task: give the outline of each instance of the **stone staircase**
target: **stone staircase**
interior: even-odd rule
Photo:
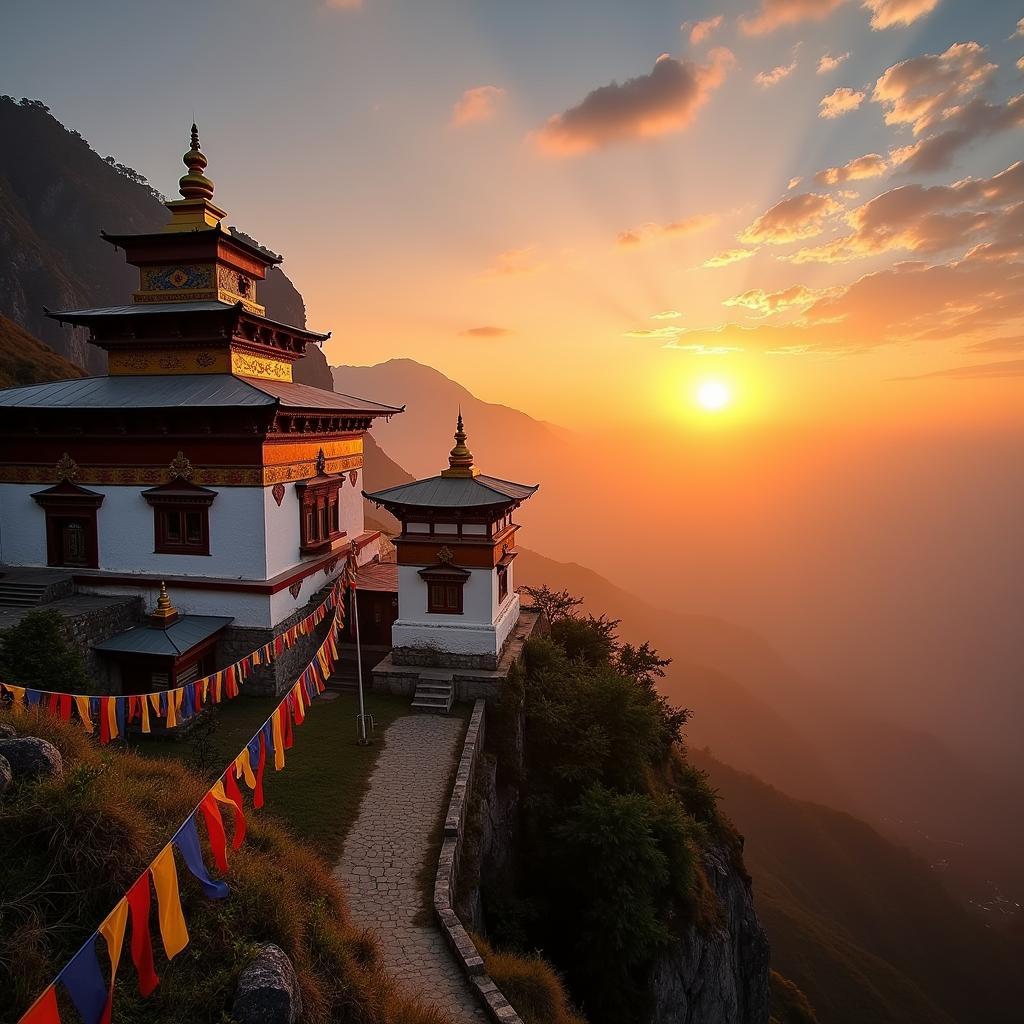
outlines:
[[[411,706],[415,710],[444,714],[448,714],[454,700],[454,690],[453,677],[450,672],[431,670],[422,670],[420,674]]]
[[[325,681],[325,690],[337,693],[355,693],[358,689],[358,673],[356,665],[343,661],[339,661],[330,677]]]
[[[6,607],[27,608],[45,604],[60,597],[69,596],[74,592],[73,578],[69,574],[42,571],[34,573],[12,573],[0,577],[0,606]]]

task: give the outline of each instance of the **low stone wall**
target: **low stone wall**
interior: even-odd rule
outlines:
[[[256,667],[244,687],[244,692],[251,695],[283,695],[309,663],[326,634],[329,617],[308,635],[298,637],[290,649],[286,649],[269,665]],[[229,665],[269,642],[308,615],[326,599],[333,582],[314,595],[310,601],[274,628],[242,627],[228,626],[217,645],[217,665]]]
[[[120,689],[120,674],[110,660],[103,658],[93,650],[93,645],[131,628],[141,622],[144,614],[144,603],[141,597],[125,597],[118,599],[91,599],[84,597],[77,601],[61,602],[72,607],[66,611],[62,608],[60,631],[66,642],[84,657],[87,673],[107,689],[113,691]],[[39,610],[48,610],[48,605],[40,605]]]
[[[443,840],[435,877],[434,894],[434,908],[443,933],[490,1018],[500,1024],[523,1024],[520,1017],[485,970],[484,962],[454,907],[454,897],[458,884],[463,841],[474,776],[483,748],[485,732],[486,702],[479,698],[475,703],[467,731],[445,820]]]

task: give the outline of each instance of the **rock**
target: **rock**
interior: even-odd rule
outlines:
[[[9,789],[13,781],[13,773],[9,761],[4,757],[0,755],[0,798]]]
[[[0,722],[0,739],[5,739],[14,738],[16,735],[16,730],[11,724],[4,722]]]
[[[0,754],[9,764],[15,779],[19,782],[42,778],[57,777],[63,775],[63,762],[60,752],[48,741],[35,737],[14,738],[0,739]]]
[[[241,973],[232,1006],[232,1017],[240,1024],[296,1024],[302,1013],[301,994],[297,977],[290,959],[277,945],[268,943],[262,946],[258,955]]]

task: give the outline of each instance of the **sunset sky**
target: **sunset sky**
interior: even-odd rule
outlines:
[[[333,364],[411,356],[454,376],[479,395],[564,424],[650,419],[688,429],[755,422],[920,417],[963,422],[1015,419],[1024,370],[1021,127],[1024,122],[1024,31],[1019,4],[954,0],[742,0],[726,3],[558,3],[224,0],[163,5],[105,0],[76,5],[39,0],[7,10],[0,52],[4,91],[41,99],[97,148],[140,170],[166,195],[174,192],[193,110],[228,219],[286,256],[285,268],[306,297],[311,326],[335,332],[326,353]],[[735,399],[723,413],[701,412],[691,393],[708,376],[726,381]]]

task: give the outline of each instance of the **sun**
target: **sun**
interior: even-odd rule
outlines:
[[[704,410],[710,412],[718,412],[726,408],[732,400],[732,390],[726,382],[716,378],[710,378],[702,381],[698,386],[695,393],[696,402]]]

